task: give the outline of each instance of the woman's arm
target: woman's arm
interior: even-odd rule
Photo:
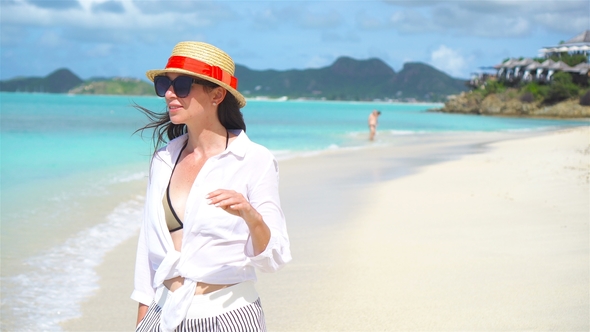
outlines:
[[[244,197],[242,194],[232,190],[219,189],[208,194],[207,198],[210,204],[223,209],[229,213],[240,217],[244,219],[249,229],[255,255],[262,253],[266,248],[270,240],[271,232],[268,226],[264,221],[262,215],[256,211],[248,201]]]
[[[222,189],[211,192],[207,197],[209,204],[217,206],[234,215],[242,217],[247,225],[250,233],[244,247],[244,252],[253,266],[264,272],[275,272],[291,260],[291,256],[285,218],[280,205],[278,179],[278,162],[267,152],[256,158],[256,166],[248,177],[247,194]]]
[[[136,326],[140,325],[139,324],[143,319],[147,313],[148,309],[148,306],[144,304],[140,303],[139,304],[138,309],[138,313]]]

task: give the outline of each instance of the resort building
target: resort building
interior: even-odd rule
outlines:
[[[469,84],[473,87],[478,87],[488,79],[495,79],[513,84],[521,82],[527,83],[533,81],[541,83],[549,83],[556,72],[562,71],[570,73],[574,81],[579,83],[586,84],[589,78],[590,66],[588,59],[590,52],[590,30],[587,30],[567,41],[558,45],[549,47],[545,47],[539,50],[541,57],[533,59],[534,58],[509,59],[500,64],[491,67],[496,71],[496,75],[490,74],[480,74],[472,78]],[[586,60],[574,66],[570,66],[559,59],[566,54],[571,55],[583,55]]]
[[[587,55],[590,50],[590,30],[586,30],[573,38],[563,43],[556,46],[549,47],[545,47],[540,50],[540,53],[544,54],[546,58],[547,57],[553,54],[568,53],[582,53]]]

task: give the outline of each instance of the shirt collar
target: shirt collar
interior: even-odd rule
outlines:
[[[165,162],[171,166],[173,166],[180,151],[188,138],[188,134],[184,134],[178,137],[177,137],[172,140],[163,148],[159,154],[161,158],[162,157]]]
[[[230,153],[231,153],[241,158],[245,156],[247,148],[250,142],[250,141],[244,130],[238,129],[233,129],[228,131],[237,136],[236,139],[232,143],[228,145],[227,149],[220,155],[224,155]]]
[[[230,144],[228,146],[226,150],[222,152],[219,156],[222,156],[231,153],[241,158],[245,156],[247,148],[250,142],[250,140],[246,134],[244,130],[238,129],[232,129],[228,131],[237,136],[236,139]],[[171,165],[173,165],[178,153],[188,138],[188,134],[184,134],[169,142],[166,148],[166,152],[168,153],[168,158],[167,162]]]

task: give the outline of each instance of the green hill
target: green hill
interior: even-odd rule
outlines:
[[[84,81],[67,69],[63,68],[55,71],[45,77],[31,77],[27,78],[21,77],[4,81],[0,81],[0,91],[17,92],[34,92],[57,93],[66,93],[71,89],[81,84]]]
[[[91,79],[76,87],[70,90],[69,93],[76,94],[86,94],[109,95],[154,95],[154,89],[153,84],[138,79],[130,78],[123,78],[115,77],[117,78],[103,79]]]
[[[239,79],[239,87],[246,97],[264,96],[275,97],[287,96],[291,98],[312,98],[334,100],[363,100],[386,99],[403,99],[414,98],[418,100],[444,100],[447,95],[456,94],[467,89],[464,80],[456,79],[425,64],[419,63],[406,63],[401,71],[397,73],[379,59],[357,60],[346,57],[340,57],[331,66],[317,69],[278,71],[274,70],[256,71],[240,65],[236,65],[236,75]]]
[[[254,71],[242,66],[236,66],[236,76],[240,78],[239,85],[241,90],[247,96],[251,95],[255,96],[262,95],[274,97],[287,96],[291,98],[324,98],[332,100],[364,100],[387,97],[388,93],[384,91],[388,80],[392,79],[395,74],[392,69],[379,60],[374,59],[359,61],[346,57],[342,57],[329,67],[317,69],[278,71],[271,70],[263,71]]]
[[[416,98],[420,100],[436,99],[437,100],[446,100],[446,96],[455,94],[468,90],[465,80],[453,78],[446,74],[428,65],[421,63],[406,63],[401,71],[395,77],[393,81],[393,89],[402,93],[399,96]]]
[[[278,71],[274,70],[253,70],[241,65],[236,65],[236,75],[239,79],[239,90],[247,97],[265,97],[276,98],[286,96],[292,99],[301,98],[335,100],[402,100],[443,101],[447,96],[467,90],[464,80],[456,79],[424,63],[406,63],[401,71],[397,73],[380,59],[357,60],[347,57],[340,57],[331,66],[315,69]],[[23,92],[39,92],[85,94],[130,95],[154,95],[152,83],[143,80],[131,78],[94,78],[84,81],[67,69],[60,69],[45,77],[15,78],[10,80],[0,81],[0,91]]]
[[[134,78],[94,78],[84,81],[68,69],[59,69],[44,77],[19,77],[8,80],[0,81],[0,91],[15,92],[65,93],[80,94],[124,95],[153,95],[153,84]]]

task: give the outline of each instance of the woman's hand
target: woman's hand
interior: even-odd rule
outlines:
[[[244,219],[250,231],[255,256],[264,251],[270,240],[270,230],[259,213],[251,205],[242,194],[232,190],[219,189],[212,192],[207,195],[208,204],[218,207],[233,215],[238,216]]]
[[[241,217],[248,222],[250,220],[254,220],[258,218],[262,219],[258,213],[250,204],[241,193],[231,190],[220,189],[212,192],[207,195],[208,203],[217,207],[219,207],[231,214]]]

